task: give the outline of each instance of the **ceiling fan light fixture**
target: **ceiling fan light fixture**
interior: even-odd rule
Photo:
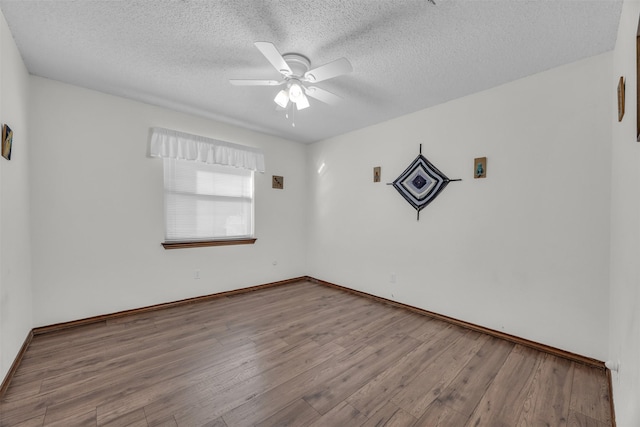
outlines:
[[[276,96],[273,101],[278,105],[283,108],[286,108],[289,102],[289,95],[287,91],[285,90],[281,90]]]
[[[295,103],[298,111],[309,107],[310,105],[307,97],[303,94],[301,94],[301,97]]]
[[[297,103],[304,95],[302,89],[302,87],[297,83],[294,82],[290,84],[289,91],[288,90],[289,97],[292,102]]]

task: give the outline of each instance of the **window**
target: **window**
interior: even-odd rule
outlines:
[[[229,166],[215,165],[199,162],[164,158],[165,209],[166,242],[202,241],[235,239],[253,238],[254,186],[253,171]]]
[[[190,247],[237,244],[251,244],[255,242],[254,233],[254,171],[264,172],[264,154],[258,149],[161,128],[150,128],[150,157],[164,158],[165,240],[163,246],[167,249]]]

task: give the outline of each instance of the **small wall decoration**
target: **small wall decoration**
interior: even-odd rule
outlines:
[[[10,127],[6,124],[4,124],[2,130],[2,156],[8,160],[11,160],[12,144],[13,133]]]
[[[475,158],[474,161],[474,178],[486,178],[487,159],[486,157],[482,157],[480,158]]]
[[[373,168],[373,182],[375,183],[380,182],[381,174],[381,167],[378,166]]]
[[[625,110],[625,83],[624,76],[620,76],[617,89],[618,105],[618,121],[621,122],[624,116]]]
[[[283,189],[284,184],[284,180],[283,176],[272,176],[272,188],[277,189]]]
[[[392,185],[405,199],[410,204],[417,210],[417,220],[419,220],[420,211],[435,199],[448,184],[453,181],[461,181],[461,179],[450,179],[440,171],[422,155],[422,144],[420,144],[420,153],[404,172],[392,183],[387,184]]]
[[[637,141],[640,142],[640,84],[636,84],[636,129]],[[640,22],[639,25],[636,37],[636,82],[640,82]]]

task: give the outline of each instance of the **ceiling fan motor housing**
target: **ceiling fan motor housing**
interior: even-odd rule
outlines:
[[[289,53],[282,55],[285,61],[289,66],[292,72],[292,75],[286,77],[302,78],[306,72],[310,69],[310,63],[309,59],[302,55],[294,53]]]

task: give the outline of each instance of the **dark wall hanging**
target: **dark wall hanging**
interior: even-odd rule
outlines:
[[[283,189],[284,187],[284,177],[282,176],[272,176],[272,188],[275,189]]]
[[[392,183],[388,183],[388,185],[393,185],[396,189],[405,199],[410,204],[417,210],[417,220],[419,220],[420,211],[436,198],[449,182],[456,181],[461,181],[461,179],[450,179],[440,171],[422,155],[422,144],[420,144],[420,153],[404,172]]]
[[[617,89],[618,109],[618,121],[621,122],[624,116],[625,110],[625,81],[624,76],[620,76]]]
[[[13,132],[10,127],[5,123],[2,128],[2,156],[8,160],[11,160]]]

